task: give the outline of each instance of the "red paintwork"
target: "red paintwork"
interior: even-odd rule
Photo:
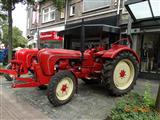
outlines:
[[[54,40],[62,41],[63,39],[63,37],[57,36],[57,32],[53,31],[48,31],[46,32],[41,32],[40,35],[40,40],[51,40],[56,41]]]
[[[29,69],[30,69],[32,65],[32,61],[37,58],[38,49],[22,49],[18,51],[15,53],[15,59],[13,60],[11,60],[12,68],[13,70],[17,71],[19,75],[23,74],[27,74]]]
[[[124,78],[126,76],[126,72],[123,70],[121,70],[120,73],[119,73],[121,78]]]
[[[126,51],[130,52],[134,55],[135,55],[138,61],[140,61],[139,58],[135,52],[128,47],[123,45],[113,44],[111,49],[107,50],[101,49],[103,48],[97,49],[95,48],[86,50],[83,54],[83,59],[80,51],[73,50],[59,49],[43,49],[38,52],[38,50],[32,51],[23,50],[16,53],[16,57],[17,61],[15,61],[16,63],[21,65],[19,69],[19,70],[23,69],[32,68],[34,71],[34,79],[28,78],[22,79],[24,78],[17,78],[15,79],[22,81],[27,83],[19,84],[14,84],[13,88],[14,87],[34,87],[46,84],[50,84],[49,83],[53,75],[58,71],[63,70],[67,70],[71,71],[76,78],[82,78],[91,79],[95,78],[100,79],[102,67],[103,67],[104,61],[106,59],[113,59],[121,52]],[[35,56],[33,55],[37,55],[38,63],[33,61],[34,62],[25,61],[32,58],[31,56]],[[122,76],[126,76],[122,73],[122,75],[120,74]],[[7,72],[11,73],[11,70]],[[78,83],[78,81],[75,82]],[[18,75],[18,70],[17,73]]]
[[[0,69],[0,73],[9,74],[17,76],[17,72],[13,70],[10,70]]]
[[[72,59],[80,59],[81,55],[81,52],[79,51],[70,50],[60,49],[42,49],[44,50],[40,50],[38,54],[38,58],[39,64],[40,64],[42,69],[44,73],[44,74],[49,75],[53,75],[54,73],[54,65],[59,61],[57,60],[63,59],[67,59],[67,60],[71,58]],[[68,63],[62,63],[64,64],[66,64],[62,66],[67,66]]]
[[[65,85],[62,85],[61,92],[62,90],[62,93],[66,92],[67,88],[68,88],[67,84],[63,84]]]
[[[138,61],[139,62],[140,62],[140,58],[138,56],[133,50],[126,46],[122,45],[116,45],[118,44],[114,45],[113,45],[111,49],[103,51],[102,50],[99,54],[103,55],[102,58],[111,58],[112,59],[116,57],[120,52],[127,51],[133,53],[133,54],[136,58]]]

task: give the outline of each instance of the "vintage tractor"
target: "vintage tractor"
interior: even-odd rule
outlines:
[[[33,73],[33,69],[32,64],[34,61],[37,61],[37,57],[38,49],[23,49],[16,51],[14,55],[14,59],[10,61],[10,62],[6,67],[7,71],[8,70],[6,75],[5,73],[4,76],[8,81],[12,81],[13,80],[12,76],[13,78],[13,75],[10,75],[8,72],[17,71],[17,75],[19,76],[24,74],[28,74],[29,70],[32,74]]]
[[[13,61],[12,64],[15,63],[15,67],[12,68],[12,70],[0,70],[0,72],[14,75],[14,79],[18,81],[22,81],[24,83],[18,83],[15,81],[12,85],[13,88],[32,87],[36,87],[44,85],[48,85],[47,95],[50,102],[55,106],[59,106],[65,104],[71,100],[75,93],[78,88],[78,80],[81,79],[85,81],[89,81],[98,80],[107,87],[112,95],[122,95],[130,91],[133,87],[136,82],[138,72],[139,58],[135,52],[130,48],[128,47],[130,42],[128,39],[122,39],[116,42],[113,41],[117,40],[114,37],[119,32],[119,28],[111,26],[103,25],[86,25],[82,24],[81,26],[77,26],[60,33],[64,35],[68,41],[66,41],[65,49],[43,49],[38,51],[37,60],[32,61],[32,69],[34,72],[34,78],[24,78],[18,77],[20,73],[27,71],[23,69],[25,65],[30,66],[26,60],[26,64],[23,64],[19,61]],[[67,35],[68,36],[72,35],[72,39],[67,39]],[[82,50],[68,50],[67,48],[78,49]],[[81,38],[80,42],[76,38]],[[88,49],[84,48],[88,45]],[[18,57],[22,56],[19,53]],[[94,32],[90,32],[91,29]],[[110,36],[108,40],[108,35]]]

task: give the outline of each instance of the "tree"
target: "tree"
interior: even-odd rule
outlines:
[[[160,114],[160,85],[159,83],[159,87],[157,95],[156,104],[156,109]]]
[[[13,39],[12,37],[13,41],[13,48],[20,47],[25,47],[25,46],[27,42],[26,37],[25,39],[22,35],[22,31],[18,30],[20,29],[16,27],[13,27]],[[2,41],[7,47],[8,43],[9,36],[8,33],[8,25],[3,25],[2,29],[3,29],[4,36],[2,40]]]
[[[55,6],[60,12],[65,6],[65,0],[52,0],[54,5],[55,5]]]
[[[3,9],[7,10],[8,12],[8,27],[9,25],[8,32],[9,36],[8,37],[9,48],[8,57],[8,61],[11,60],[12,56],[12,10],[16,9],[15,8],[15,4],[17,3],[21,3],[26,4],[28,1],[28,3],[32,3],[35,1],[33,0],[2,0],[0,1],[3,5]]]

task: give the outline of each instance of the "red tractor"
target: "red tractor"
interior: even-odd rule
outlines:
[[[18,77],[19,73],[25,72],[26,71],[20,68],[28,64],[21,64],[17,61],[15,61],[15,67],[10,70],[0,70],[0,72],[14,75],[15,80],[22,81],[25,83],[18,83],[14,82],[11,86],[15,88],[30,87],[37,87],[45,85],[48,85],[47,95],[49,100],[54,106],[58,106],[66,103],[70,101],[73,96],[78,88],[78,79],[82,79],[86,82],[91,82],[95,80],[95,79],[99,81],[107,87],[111,94],[116,95],[122,95],[130,91],[133,87],[136,82],[138,72],[139,58],[135,52],[130,48],[129,48],[127,43],[131,42],[127,39],[122,39],[119,41],[112,43],[108,43],[113,40],[107,40],[107,33],[115,35],[115,33],[119,33],[119,28],[111,26],[103,25],[85,25],[81,24],[83,25],[69,29],[64,32],[60,32],[66,37],[71,35],[72,39],[68,40],[65,48],[70,48],[77,49],[81,48],[81,50],[56,49],[43,49],[38,51],[37,60],[32,61],[32,69],[34,73],[34,78],[24,78]],[[81,40],[80,44],[77,39],[80,35],[81,32]],[[99,34],[101,38],[92,39]],[[89,48],[85,49],[88,40],[88,44]],[[90,32],[91,29],[96,32]],[[85,35],[86,31],[89,33]],[[107,43],[104,41],[109,41]]]
[[[10,62],[6,67],[7,70],[9,71],[13,71],[13,70],[17,71],[18,76],[25,74],[28,74],[29,70],[32,74],[33,73],[33,69],[32,64],[34,61],[37,61],[37,57],[38,49],[23,49],[16,51],[14,54],[14,59],[10,61]],[[4,76],[8,81],[12,81],[14,79],[12,78],[13,76],[8,74],[4,74]]]

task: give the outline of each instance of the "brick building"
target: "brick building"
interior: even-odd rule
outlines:
[[[51,0],[49,0],[44,2],[42,1],[40,2],[38,10],[39,11],[38,16],[37,20],[36,18],[37,24],[33,16],[35,14],[33,10],[33,6],[29,5],[28,6],[28,15],[27,32],[31,37],[29,43],[34,43],[35,45],[33,46],[36,46],[37,36],[37,31],[38,29],[40,36],[37,38],[41,37],[41,33],[45,32],[54,31],[60,31],[70,27],[72,27],[76,25],[81,24],[82,19],[84,19],[85,23],[94,24],[103,24],[120,27],[121,29],[120,36],[125,36],[130,32],[132,37],[132,41],[133,43],[132,48],[138,53],[142,60],[140,65],[141,77],[146,76],[149,78],[160,79],[160,48],[157,46],[160,46],[160,23],[159,19],[140,22],[131,22],[130,22],[132,17],[132,21],[135,19],[134,18],[128,14],[127,10],[125,9],[124,4],[127,0],[99,0],[95,1],[91,0],[66,0],[66,4],[64,9],[60,11],[57,10],[54,6]],[[138,11],[145,11],[145,7],[141,7]],[[145,50],[146,48],[151,50],[146,52]],[[160,4],[158,1],[157,4],[160,8]],[[132,28],[130,30],[129,28],[132,24]],[[63,47],[63,43],[64,42],[60,43]],[[130,0],[133,1],[138,1],[136,0]],[[143,16],[143,14],[140,15]],[[152,59],[149,58],[151,57]]]

